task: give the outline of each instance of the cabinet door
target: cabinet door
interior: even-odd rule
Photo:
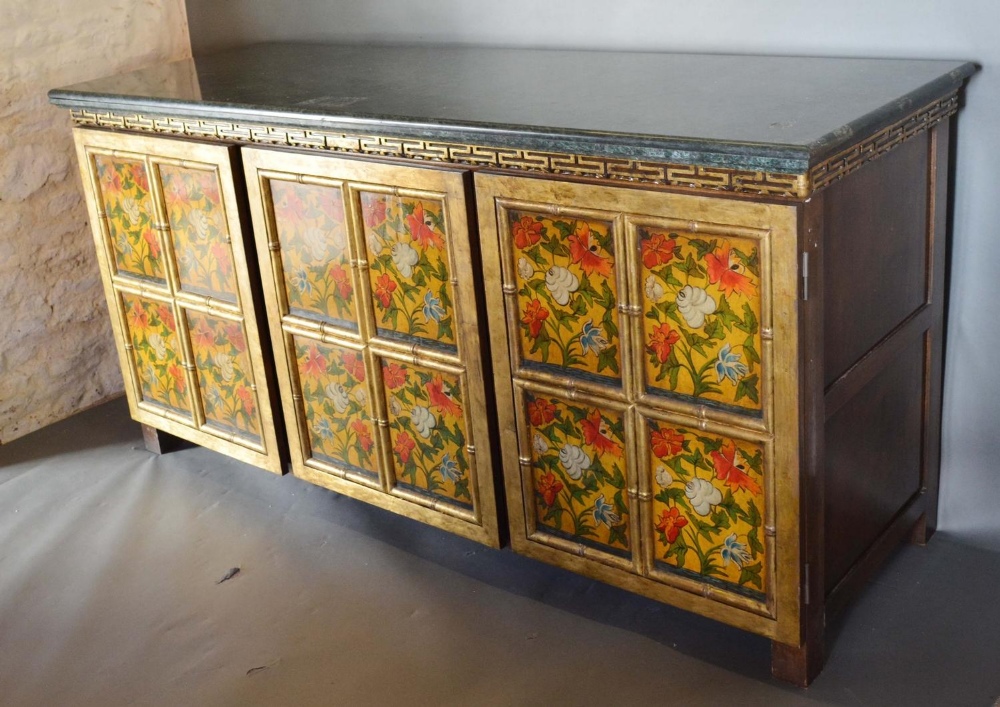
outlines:
[[[75,136],[96,246],[132,416],[143,423],[279,474],[283,472],[281,450],[272,415],[273,391],[267,380],[268,347],[261,344],[251,275],[255,253],[246,253],[231,170],[233,147],[78,129]]]
[[[493,407],[487,404],[479,334],[475,280],[478,267],[469,235],[465,173],[248,148],[244,160],[274,347],[290,440],[293,473],[306,480],[494,546],[499,544],[488,422]]]
[[[477,173],[476,186],[504,471],[513,545],[518,551],[772,637],[798,637],[798,552],[797,251],[794,207]]]

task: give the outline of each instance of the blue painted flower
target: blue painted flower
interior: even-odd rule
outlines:
[[[596,354],[598,354],[607,348],[609,344],[608,340],[604,332],[600,326],[595,326],[590,319],[583,324],[580,336],[580,342],[584,352],[591,351]]]
[[[741,570],[746,563],[750,562],[752,558],[745,544],[738,542],[735,532],[725,539],[724,543],[721,549],[721,555],[726,566],[732,560]]]
[[[315,433],[321,438],[328,439],[333,437],[333,431],[328,420],[324,418],[319,420],[319,422],[315,424],[314,429]]]
[[[729,378],[732,383],[737,383],[741,378],[747,374],[748,368],[746,364],[742,363],[740,354],[731,351],[731,346],[728,342],[720,351],[715,367],[719,383],[725,378]]]
[[[594,507],[592,511],[596,522],[605,524],[610,527],[616,525],[621,522],[621,517],[612,511],[613,506],[605,501],[603,494],[596,499]]]
[[[300,269],[292,276],[291,281],[292,285],[302,294],[311,294],[312,290],[312,285],[309,281],[307,271]]]
[[[445,481],[457,481],[461,479],[462,475],[458,467],[457,461],[451,458],[449,454],[445,454],[441,462],[439,470],[442,477]]]
[[[440,300],[433,295],[431,291],[427,291],[424,298],[423,315],[427,320],[440,321],[445,314],[445,310],[441,304]]]
[[[133,248],[125,234],[121,234],[117,239],[118,251],[125,257],[130,257],[133,253]]]

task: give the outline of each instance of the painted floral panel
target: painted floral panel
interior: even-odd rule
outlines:
[[[466,450],[467,438],[463,413],[463,392],[457,376],[420,366],[382,359],[382,367],[392,447],[391,456],[398,483],[463,506],[471,508],[470,473]]]
[[[573,405],[556,398],[526,393],[525,402],[531,441],[532,475],[537,528],[625,556],[631,548],[629,525],[630,507],[626,492],[625,432],[623,414],[618,411],[585,405]]]
[[[165,282],[160,239],[155,227],[155,210],[150,190],[147,169],[142,161],[117,158],[98,154],[95,158],[103,207],[106,217],[118,272],[160,282]]]
[[[755,240],[728,236],[724,238],[641,226],[639,232],[646,387],[653,390],[756,411],[761,409],[761,336],[760,332],[761,282],[759,249]]]
[[[376,440],[376,430],[372,417],[365,363],[361,353],[351,349],[295,337],[294,344],[298,374],[302,392],[302,407],[307,425],[312,457],[341,467],[376,475],[378,471]]]
[[[188,310],[187,320],[206,422],[211,425],[257,441],[260,440],[261,424],[259,407],[243,324]]]
[[[282,267],[289,308],[292,313],[326,321],[332,321],[352,329],[357,329],[354,287],[351,274],[349,238],[344,213],[343,195],[338,187],[302,184],[271,179],[270,186],[281,256]]]
[[[362,191],[360,198],[368,256],[373,306],[377,328],[403,336],[416,337],[451,347],[455,345],[453,298],[443,205],[440,201]]]
[[[126,322],[140,387],[139,393],[142,399],[190,416],[187,382],[179,341],[175,316],[171,305],[123,292],[122,299]]]
[[[618,291],[615,275],[616,261],[611,223],[598,220],[510,211],[509,222],[513,245],[518,302],[519,336],[523,360],[567,368],[604,377],[619,378],[621,374],[619,335],[617,313]]]
[[[183,290],[214,297],[231,302],[237,301],[233,259],[224,207],[221,200],[219,178],[214,170],[196,169],[166,165],[160,165],[159,170],[181,286]]]
[[[657,563],[681,570],[685,574],[725,585],[751,595],[765,593],[767,580],[763,520],[765,509],[763,448],[756,443],[649,421],[650,481],[653,496],[652,528],[647,529],[653,539],[654,556]]]

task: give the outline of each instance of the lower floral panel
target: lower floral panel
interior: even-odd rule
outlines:
[[[155,300],[128,293],[121,293],[121,300],[137,378],[138,392],[143,402],[154,404],[190,418],[190,403],[188,395],[187,380],[174,310],[169,302]]]
[[[762,443],[711,432],[704,432],[664,421],[646,420],[646,440],[648,444],[648,481],[652,494],[650,526],[643,531],[650,539],[654,569],[678,574],[756,598],[763,598],[767,591],[767,563],[764,532],[765,498],[765,448]]]
[[[233,433],[259,443],[261,438],[261,423],[256,389],[247,349],[247,342],[243,323],[188,310],[186,316],[198,378],[201,400],[206,422],[209,426]]]
[[[378,476],[378,461],[367,371],[362,351],[346,345],[327,344],[296,336],[293,340],[296,368],[302,393],[301,407],[297,413],[304,419],[308,434],[309,448],[308,456],[316,460],[373,477]]]
[[[470,442],[467,432],[462,383],[459,375],[423,366],[382,358],[381,363],[392,449],[390,456],[397,485],[470,509],[474,506],[469,484],[473,473],[467,449]]]
[[[527,511],[534,516],[537,530],[597,548],[622,557],[631,556],[633,543],[629,529],[632,510],[627,495],[625,413],[616,407],[568,402],[554,396],[525,391],[523,401],[531,447],[532,508]]]

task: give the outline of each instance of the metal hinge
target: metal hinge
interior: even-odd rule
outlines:
[[[803,300],[805,301],[809,299],[809,255],[808,251],[803,251],[802,254],[802,266],[801,264],[803,287]]]
[[[810,566],[807,562],[804,566],[803,576],[804,594],[804,604],[808,606],[810,603]]]

